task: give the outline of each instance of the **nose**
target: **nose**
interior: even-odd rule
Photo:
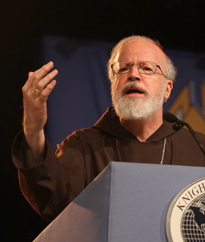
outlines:
[[[141,80],[141,77],[137,66],[136,65],[132,65],[132,66],[129,72],[128,76],[128,80],[131,81],[137,81]]]

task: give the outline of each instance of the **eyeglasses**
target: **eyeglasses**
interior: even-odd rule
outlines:
[[[152,74],[156,73],[158,67],[161,72],[162,75],[166,78],[166,77],[163,72],[160,66],[154,63],[155,62],[143,61],[139,62],[136,64],[128,62],[122,62],[118,61],[111,65],[112,70],[114,74],[124,74],[130,72],[133,66],[136,66],[138,69],[139,73],[148,75],[152,75]]]

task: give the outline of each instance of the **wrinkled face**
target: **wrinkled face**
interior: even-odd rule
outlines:
[[[144,119],[157,112],[162,112],[162,108],[164,100],[168,99],[171,92],[172,86],[172,81],[165,78],[161,71],[162,70],[165,74],[165,68],[166,58],[164,53],[160,49],[160,48],[153,43],[149,41],[140,39],[136,39],[129,42],[125,44],[122,48],[121,52],[116,61],[129,62],[135,65],[132,66],[131,70],[125,73],[122,70],[122,73],[116,74],[116,80],[113,82],[111,87],[112,91],[112,98],[113,104],[118,115],[123,119]],[[150,75],[145,73],[140,73],[136,65],[145,61],[147,61],[155,63],[160,66],[161,70],[157,67],[155,73]]]

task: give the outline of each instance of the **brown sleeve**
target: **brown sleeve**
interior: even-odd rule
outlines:
[[[14,164],[18,171],[19,182],[22,193],[39,215],[47,219],[51,220],[57,216],[85,187],[85,174],[83,153],[78,138],[74,135],[68,139],[65,147],[63,143],[59,146],[61,150],[61,155],[57,157],[50,143],[46,140],[46,154],[44,160],[35,160],[22,132],[20,132],[15,139],[12,148],[12,159]]]

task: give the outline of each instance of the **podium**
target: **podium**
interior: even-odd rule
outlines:
[[[43,242],[47,241],[52,242],[116,242],[167,242],[166,229],[166,220],[167,212],[172,201],[179,191],[188,185],[205,176],[205,168],[201,167],[176,166],[168,165],[142,164],[122,162],[110,162],[108,166],[86,187],[84,191],[65,208],[59,216],[50,223],[37,237],[34,242]]]

